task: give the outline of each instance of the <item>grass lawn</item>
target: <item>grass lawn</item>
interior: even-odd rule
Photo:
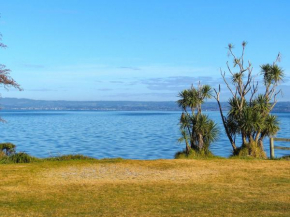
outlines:
[[[126,160],[96,160],[52,161],[24,164],[14,164],[0,165],[0,216],[290,216],[290,161],[282,160],[273,161],[269,160],[212,159],[206,160],[164,160],[148,161]]]

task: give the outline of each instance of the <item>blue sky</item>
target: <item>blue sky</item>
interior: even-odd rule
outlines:
[[[9,97],[54,100],[114,100],[167,101],[176,100],[178,92],[200,81],[204,84],[209,84],[215,87],[222,83],[219,68],[227,69],[225,64],[229,59],[226,48],[227,44],[231,42],[236,46],[235,52],[240,52],[240,45],[243,40],[248,42],[246,56],[253,64],[255,73],[259,73],[259,65],[266,63],[272,63],[278,52],[282,52],[282,66],[286,75],[285,82],[282,86],[284,94],[283,101],[290,101],[290,85],[288,81],[290,65],[290,1],[286,0],[274,1],[233,1],[155,0],[69,0],[24,0],[0,0],[0,31],[3,35],[3,42],[8,45],[7,49],[0,49],[0,63],[5,65],[12,70],[11,76],[25,89],[21,92],[11,89],[7,91],[1,88],[2,97]],[[226,88],[223,84],[223,99],[227,98]]]

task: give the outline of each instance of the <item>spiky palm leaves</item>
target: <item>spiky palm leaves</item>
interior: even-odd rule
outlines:
[[[257,142],[263,140],[265,136],[273,136],[278,132],[279,128],[279,124],[277,120],[276,116],[270,115],[271,104],[266,96],[259,94],[256,99],[252,100],[252,102],[245,102],[241,110],[238,106],[240,105],[240,98],[233,98],[229,100],[230,109],[227,116],[227,126],[231,135],[235,135],[240,134],[244,136],[243,143],[247,143],[251,141],[255,141]]]
[[[181,91],[178,95],[179,99],[180,98],[177,102],[178,106],[182,108],[184,111],[188,111],[186,110],[189,104],[188,97],[189,99],[189,90],[185,90]]]
[[[261,137],[262,139],[266,136],[273,136],[280,130],[279,125],[279,121],[278,121],[276,116],[272,115],[268,115],[265,120],[264,123],[264,127],[261,133]]]
[[[179,144],[180,142],[181,144],[184,140],[186,144],[186,154],[190,154],[189,153],[191,149],[191,147],[188,141],[188,136],[185,130],[181,129],[181,134],[183,136],[178,139]]]
[[[189,89],[184,90],[179,93],[178,96],[180,98],[177,102],[179,107],[180,107],[185,111],[183,112],[187,112],[187,108],[190,108],[193,115],[196,109],[200,114],[201,110],[201,105],[203,104],[205,99],[211,98],[211,87],[208,85],[199,85],[199,87],[198,88],[194,88],[193,86]]]
[[[186,148],[187,154],[191,148],[197,151],[208,150],[210,143],[214,141],[217,137],[217,126],[213,121],[209,119],[207,115],[203,115],[201,111],[201,106],[207,98],[211,98],[211,87],[208,85],[199,85],[198,88],[191,87],[190,89],[184,90],[178,94],[180,98],[177,102],[180,108],[182,108],[184,112],[182,114],[180,120],[180,128],[182,136],[178,141],[186,141]],[[191,114],[187,112],[188,107],[191,111]],[[190,147],[188,142],[188,141],[190,142]]]
[[[272,136],[276,134],[279,129],[279,124],[275,116],[269,114],[271,112],[277,102],[277,96],[281,91],[276,89],[283,79],[284,75],[283,70],[277,64],[280,60],[280,52],[273,64],[267,64],[261,65],[261,74],[263,78],[264,91],[262,95],[258,88],[259,82],[254,82],[255,78],[253,75],[253,67],[250,61],[244,61],[245,48],[248,43],[244,42],[242,44],[242,52],[240,57],[233,53],[234,46],[231,44],[228,45],[228,54],[232,57],[233,61],[232,67],[227,61],[227,67],[231,77],[231,81],[229,82],[225,72],[221,72],[224,81],[232,96],[229,102],[229,112],[224,116],[220,101],[220,86],[219,91],[215,90],[216,95],[215,98],[218,102],[219,108],[226,134],[232,146],[234,154],[238,154],[243,148],[249,154],[251,155],[251,147],[255,147],[263,153],[263,139],[267,136]],[[239,148],[236,144],[236,137],[241,136],[242,144]]]
[[[195,139],[198,149],[201,150],[203,149],[208,150],[209,147],[211,142],[213,142],[217,139],[218,133],[217,126],[214,121],[213,121],[206,115],[200,114],[202,115],[196,115],[192,117],[192,123],[193,121],[192,127],[194,136],[192,137]]]
[[[275,64],[271,65],[269,64],[265,64],[261,66],[261,72],[263,76],[264,80],[265,87],[266,86],[270,84],[276,84],[282,81],[284,76],[283,70],[277,65]]]

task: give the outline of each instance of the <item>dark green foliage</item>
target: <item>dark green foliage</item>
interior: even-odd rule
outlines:
[[[216,140],[218,134],[217,125],[213,121],[209,119],[207,115],[202,114],[202,105],[206,99],[211,97],[211,87],[207,85],[201,85],[199,84],[198,88],[194,88],[193,86],[189,89],[184,90],[178,94],[180,98],[177,102],[180,108],[182,108],[183,112],[180,118],[180,129],[182,137],[178,139],[179,143],[185,141],[186,147],[185,153],[186,152],[188,157],[191,150],[202,153],[205,155],[209,154],[209,147],[212,142]]]
[[[195,150],[191,149],[188,153],[186,150],[181,151],[176,153],[174,158],[177,159],[197,159],[214,158],[221,158],[214,155],[208,150],[204,149],[200,151]]]
[[[12,163],[9,158],[9,157],[1,153],[0,154],[0,164],[5,164]]]
[[[22,152],[18,152],[20,153],[16,153],[10,156],[9,159],[11,162],[16,163],[27,163],[36,162],[38,159],[34,157],[29,155],[29,154]]]
[[[0,151],[1,151],[7,156],[9,156],[15,153],[15,150],[16,146],[14,144],[10,143],[0,143]]]
[[[28,154],[23,152],[16,153],[16,145],[15,145],[11,143],[0,143],[0,164],[17,163],[26,163],[42,161],[60,161],[79,160],[93,160],[94,158],[78,154],[76,155],[64,155],[53,157],[43,159],[39,159]]]
[[[284,156],[278,159],[286,160],[289,160],[290,162],[290,155],[285,155],[287,156]]]
[[[265,86],[278,83],[279,82],[283,80],[284,75],[283,70],[277,65],[275,64],[271,65],[269,64],[265,64],[261,66],[261,70],[263,77]]]
[[[91,160],[95,158],[93,158],[79,154],[76,155],[63,155],[54,157],[46,158],[43,160],[54,161],[62,161],[77,160]]]
[[[242,46],[243,50],[241,55],[239,58],[232,52],[233,46],[229,45],[228,50],[233,59],[233,69],[227,61],[227,67],[231,76],[231,82],[228,82],[225,76],[225,73],[222,74],[223,79],[232,96],[229,100],[230,111],[224,116],[219,99],[220,88],[215,97],[218,103],[223,123],[225,130],[233,149],[233,154],[239,156],[251,156],[257,158],[266,158],[263,146],[263,138],[273,136],[279,131],[279,123],[276,116],[270,114],[270,113],[277,102],[276,96],[281,92],[277,88],[284,76],[283,70],[276,64],[280,59],[280,53],[273,64],[265,64],[261,66],[261,74],[263,78],[264,92],[258,91],[258,82],[254,82],[253,67],[249,61],[247,66],[244,66],[244,52],[246,44],[243,41]],[[240,135],[242,142],[241,146],[237,146],[236,139]]]
[[[4,154],[0,155],[0,164],[19,163],[29,163],[33,162],[50,161],[61,161],[80,160],[96,160],[93,158],[78,154],[76,155],[62,155],[60,156],[47,158],[41,159],[34,157],[26,153],[22,152],[19,153],[16,153],[10,156],[8,156]]]
[[[28,163],[37,161],[38,159],[23,152],[16,153],[16,145],[15,145],[11,143],[1,143],[0,146],[0,162],[1,164],[14,163]]]
[[[263,159],[267,158],[266,154],[262,147],[254,141],[251,141],[253,142],[243,144],[241,147],[237,148],[237,149],[235,153],[233,153],[233,156],[237,156],[242,158],[246,157],[250,157]]]

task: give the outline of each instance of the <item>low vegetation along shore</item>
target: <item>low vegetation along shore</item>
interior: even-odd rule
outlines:
[[[288,216],[290,212],[290,162],[286,160],[252,160],[238,159],[161,160],[147,161],[114,159],[104,160],[85,159],[79,160],[64,160],[59,158],[58,161],[45,161],[26,164],[0,164],[0,189],[0,205],[1,215],[8,216],[150,216],[267,216]]]

